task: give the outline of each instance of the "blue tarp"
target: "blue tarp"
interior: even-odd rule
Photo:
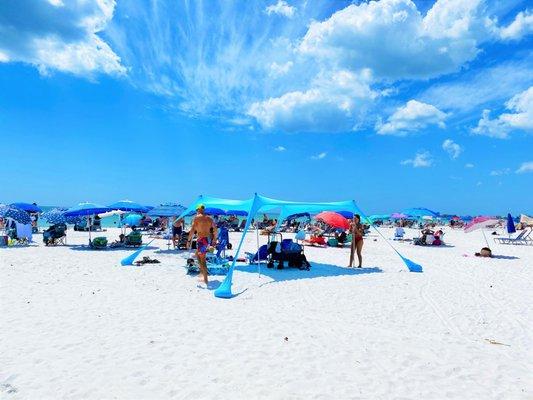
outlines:
[[[278,200],[255,194],[253,198],[245,200],[236,200],[217,198],[206,196],[199,196],[179,217],[183,217],[196,210],[197,206],[202,204],[206,207],[213,207],[225,210],[236,210],[247,211],[249,217],[247,220],[231,266],[224,281],[215,292],[216,297],[228,298],[232,297],[231,288],[233,271],[246,234],[255,215],[259,213],[273,212],[274,210],[279,211],[278,225],[288,216],[300,213],[305,213],[316,214],[323,211],[327,211],[344,210],[359,214],[363,217],[365,216],[353,200],[334,202],[299,202]],[[387,242],[402,259],[412,272],[421,272],[423,267],[405,258],[387,241]],[[382,234],[376,229],[380,235]]]

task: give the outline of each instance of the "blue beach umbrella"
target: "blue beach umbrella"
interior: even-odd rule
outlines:
[[[65,213],[65,217],[77,217],[86,216],[88,220],[90,216],[110,211],[112,210],[104,206],[93,203],[86,202],[84,203],[79,203],[78,205],[68,209]],[[91,240],[91,224],[87,220],[87,224],[89,228],[89,243]]]
[[[137,212],[144,213],[148,212],[150,208],[146,206],[140,204],[129,200],[122,200],[109,205],[107,207],[113,210],[118,210],[128,212]]]
[[[249,214],[246,211],[242,210],[229,210],[224,214],[228,215],[239,216],[246,216]]]
[[[515,225],[512,217],[510,213],[508,213],[507,218],[507,230],[508,234],[515,233],[516,231]]]
[[[413,217],[433,217],[431,218],[437,217],[440,215],[439,213],[426,208],[420,207],[417,207],[413,208],[409,208],[402,211],[403,213]]]
[[[31,223],[31,219],[29,214],[25,211],[14,206],[10,206],[2,205],[0,208],[0,217],[6,218],[10,218],[19,223],[27,225]]]
[[[130,214],[121,220],[124,225],[133,226],[138,226],[142,217],[141,215],[135,214]]]
[[[55,208],[42,214],[41,217],[52,225],[57,224],[75,224],[81,222],[84,218],[81,216],[75,216],[69,217],[65,216],[66,209],[59,208]]]
[[[20,202],[18,203],[12,203],[11,206],[13,206],[27,212],[32,213],[38,213],[43,212],[41,208],[34,204]]]
[[[205,209],[205,214],[209,215],[218,216],[222,215],[226,215],[226,212],[220,208],[208,207],[206,208]]]
[[[350,211],[336,211],[337,213],[341,215],[347,219],[353,219],[354,213]]]
[[[182,214],[186,209],[185,207],[177,204],[162,204],[162,205],[155,207],[148,212],[148,216],[159,217],[169,217],[178,216]]]

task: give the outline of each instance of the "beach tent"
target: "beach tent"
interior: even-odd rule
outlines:
[[[277,200],[256,194],[251,199],[243,200],[238,200],[224,199],[205,196],[200,196],[179,216],[182,217],[194,211],[201,203],[206,207],[212,207],[226,209],[247,211],[249,217],[246,222],[245,226],[232,263],[225,280],[215,292],[215,297],[227,298],[232,297],[231,288],[233,271],[246,234],[250,227],[252,219],[259,213],[266,213],[275,211],[279,212],[278,224],[289,216],[294,214],[306,212],[312,214],[316,214],[325,211],[345,210],[364,215],[353,200],[323,203],[319,202],[300,202]],[[383,237],[392,248],[402,259],[411,272],[422,272],[422,267],[402,256],[384,236],[375,228],[379,235]]]

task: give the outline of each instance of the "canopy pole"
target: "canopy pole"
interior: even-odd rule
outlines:
[[[256,223],[256,234],[257,254],[258,273],[259,281],[261,278],[261,264],[259,254],[259,227]]]
[[[487,239],[483,228],[481,228],[482,233],[484,237],[485,243],[486,241],[487,248],[490,248],[489,244]]]

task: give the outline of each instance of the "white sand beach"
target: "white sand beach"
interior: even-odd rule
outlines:
[[[373,232],[365,241],[363,270],[347,269],[349,249],[305,248],[312,270],[268,270],[263,265],[260,278],[256,266],[241,268],[234,274],[233,299],[214,298],[212,290],[197,288],[197,278],[186,275],[185,262],[188,252],[167,251],[166,240],[155,240],[143,254],[162,261],[158,264],[122,267],[119,261],[133,250],[90,251],[79,245],[87,243],[87,233],[68,231],[68,245],[46,248],[37,234],[33,245],[17,248],[0,248],[0,399],[529,399],[533,397],[532,309],[533,247],[490,244],[497,258],[483,259],[472,256],[485,243],[479,231],[469,234],[445,228],[447,247],[421,247],[406,243],[394,243],[403,254],[424,266],[424,273],[410,273],[384,240]],[[255,250],[256,236],[252,231],[246,238],[245,251]],[[110,229],[104,234],[115,240],[118,229]],[[385,237],[392,237],[392,230],[382,229]],[[231,233],[231,240],[235,245],[239,234]],[[415,231],[407,230],[407,237],[413,237]],[[224,277],[210,277],[217,282]]]

